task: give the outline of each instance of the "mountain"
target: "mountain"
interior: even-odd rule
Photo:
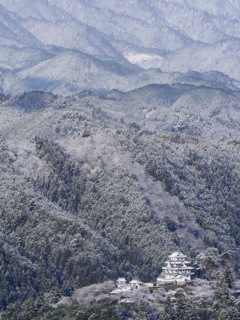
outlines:
[[[146,281],[155,280],[168,254],[179,249],[193,257],[206,250],[215,250],[230,259],[236,277],[238,273],[239,222],[239,137],[239,91],[186,84],[150,85],[127,93],[115,90],[100,94],[87,91],[69,97],[36,91],[9,97],[2,95],[0,104],[1,164],[0,206],[1,236],[1,309],[7,309],[11,317],[19,311],[18,319],[26,319],[25,305],[33,301],[39,305],[33,310],[40,310],[62,295],[69,296],[78,288],[124,275],[130,278],[137,276]],[[205,272],[215,278],[215,273],[208,268]],[[218,272],[223,266],[219,263]]]
[[[239,52],[239,44],[240,12],[238,4],[233,1],[203,3],[199,1],[152,1],[138,0],[132,1],[130,5],[124,2],[120,7],[116,1],[80,1],[72,0],[67,3],[63,1],[10,1],[0,0],[1,17],[0,34],[1,38],[0,53],[1,66],[4,71],[1,92],[9,94],[18,94],[25,91],[38,90],[50,91],[67,95],[87,89],[100,91],[105,90],[116,89],[127,91],[153,83],[173,83],[174,73],[188,73],[193,71],[203,73],[206,79],[208,72],[219,72],[226,75],[238,88],[240,79],[238,70]],[[212,81],[210,77],[206,82]]]
[[[103,101],[98,103],[99,107],[116,119],[121,120],[128,124],[136,124],[140,128],[154,132],[180,132],[196,136],[209,137],[214,138],[220,136],[226,136],[228,135],[239,136],[239,100],[240,98],[239,91],[232,91],[224,89],[217,89],[204,86],[194,86],[187,84],[176,84],[172,85],[152,85],[129,92],[125,93],[114,91],[101,95]]]
[[[240,6],[236,0],[191,1],[187,0],[134,0],[126,2],[99,0],[57,0],[0,0],[0,226],[0,316],[1,320],[90,319],[169,319],[169,314],[174,319],[239,319],[240,310],[237,295],[239,283],[240,207],[239,195],[240,111],[239,38]],[[143,288],[139,291],[113,297],[109,293],[118,277],[154,282],[160,273],[168,255],[175,251],[182,251],[195,264],[197,279],[182,288]]]

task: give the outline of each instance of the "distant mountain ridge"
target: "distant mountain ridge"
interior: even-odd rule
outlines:
[[[50,91],[66,95],[78,92],[87,89],[98,91],[116,89],[127,91],[153,83],[171,83],[176,81],[175,73],[184,74],[192,71],[204,73],[205,82],[212,81],[212,77],[208,79],[208,72],[220,72],[229,77],[221,80],[226,87],[229,81],[239,88],[240,74],[238,69],[240,57],[240,9],[238,3],[233,1],[176,1],[135,0],[130,3],[123,2],[120,7],[117,1],[91,1],[77,0],[65,1],[45,0],[31,1],[24,0],[14,1],[0,0],[0,13],[1,17],[0,32],[0,66],[3,71],[1,76],[2,82],[0,89],[2,93],[18,94],[25,91],[38,90]],[[215,73],[217,82],[219,77]]]

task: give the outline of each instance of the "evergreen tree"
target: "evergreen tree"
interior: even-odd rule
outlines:
[[[236,303],[236,299],[231,295],[228,285],[225,278],[223,274],[219,274],[217,280],[215,284],[214,292],[213,309],[213,315],[215,320],[239,320],[240,318],[240,314]]]
[[[177,320],[177,316],[173,301],[172,300],[169,296],[168,296],[164,305],[164,309],[163,313],[161,317],[162,320]]]
[[[228,264],[227,264],[224,270],[224,277],[226,282],[228,286],[228,288],[232,289],[234,284],[235,278],[234,272],[230,265]]]
[[[176,305],[177,320],[195,320],[199,319],[198,315],[194,309],[195,309],[192,301],[189,299],[185,297],[181,297],[177,300]]]

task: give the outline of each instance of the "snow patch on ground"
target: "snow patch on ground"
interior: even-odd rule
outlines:
[[[57,307],[60,305],[70,305],[73,301],[77,301],[78,303],[87,304],[91,303],[95,301],[99,301],[105,298],[109,298],[109,292],[115,288],[115,285],[113,281],[105,281],[107,282],[92,285],[80,288],[74,291],[73,295],[70,297],[62,297],[58,303],[54,305],[53,306],[53,307]]]
[[[137,53],[138,54],[128,53],[126,55],[125,53],[125,58],[131,63],[135,64],[145,69],[152,68],[161,68],[163,61],[163,57],[159,55],[155,54]]]

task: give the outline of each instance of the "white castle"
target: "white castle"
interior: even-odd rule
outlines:
[[[168,260],[164,263],[166,263],[165,267],[162,268],[163,270],[162,274],[157,278],[156,285],[152,283],[144,283],[138,280],[133,280],[128,283],[124,277],[118,279],[116,283],[117,288],[112,291],[111,294],[117,294],[132,290],[137,289],[141,287],[159,287],[165,285],[171,284],[180,286],[185,284],[192,279],[192,277],[194,274],[194,268],[190,265],[190,261],[187,260],[187,256],[179,252],[175,252],[170,255]]]
[[[180,285],[186,283],[186,282],[191,280],[193,275],[194,275],[194,268],[190,265],[190,261],[187,260],[187,256],[182,254],[181,252],[174,252],[169,256],[169,260],[166,261],[166,266],[162,268],[163,270],[162,274],[161,276],[157,278],[157,286],[165,284],[175,284]]]

